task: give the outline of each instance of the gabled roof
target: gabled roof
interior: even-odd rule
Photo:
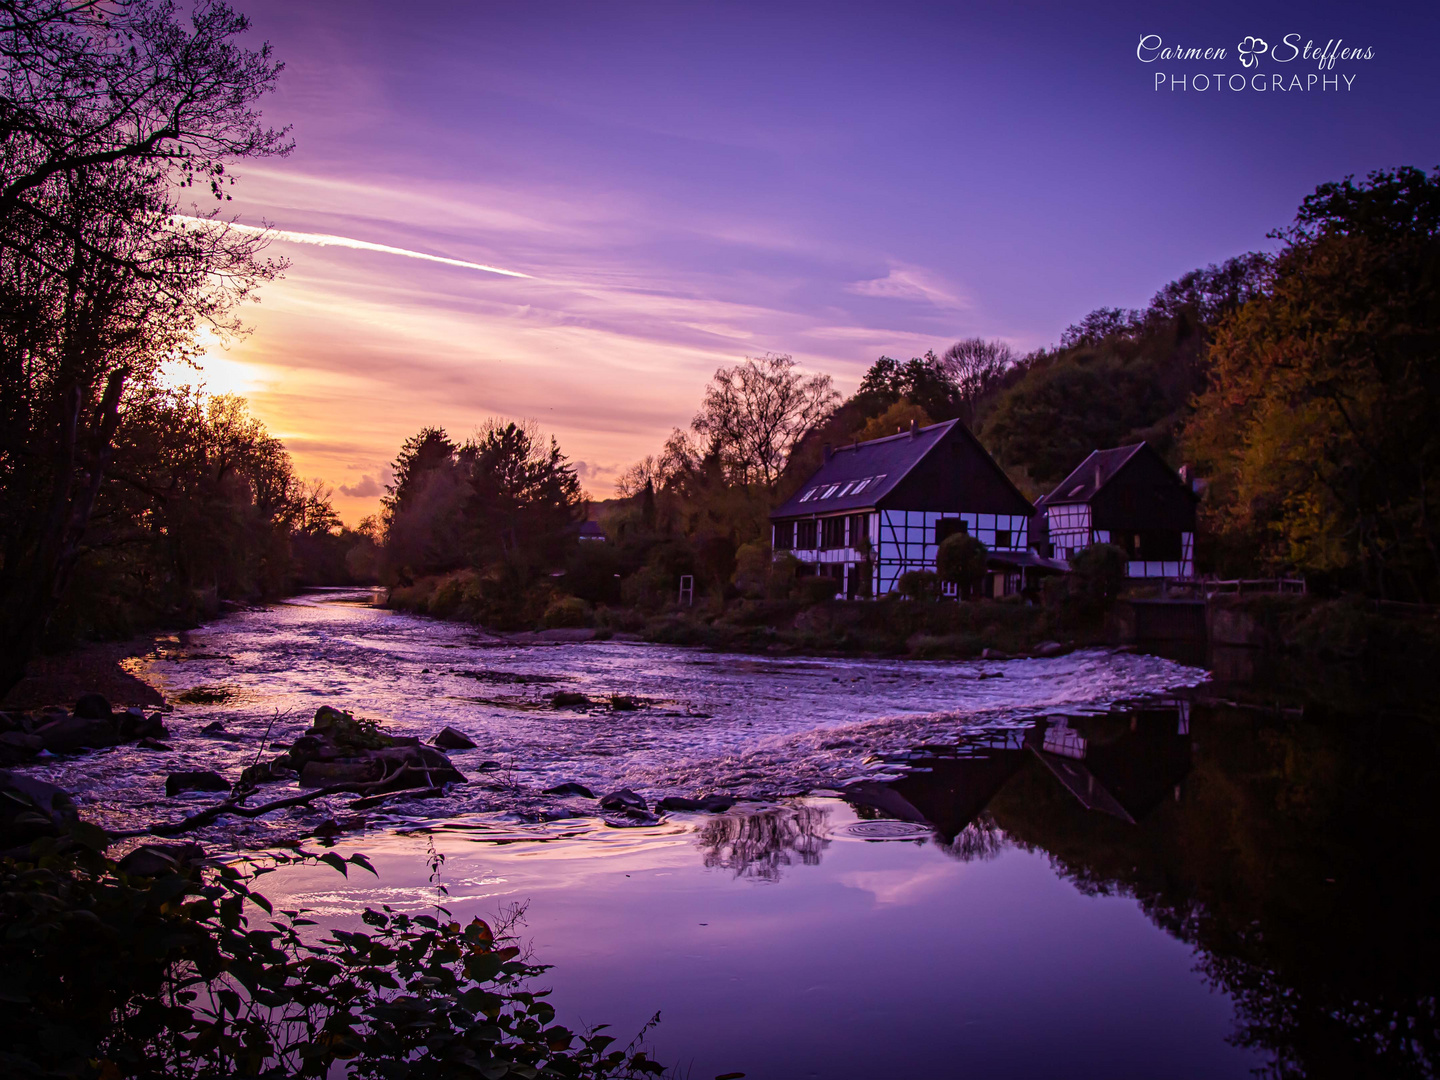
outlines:
[[[1035,504],[1037,508],[1049,505],[1089,502],[1137,454],[1146,448],[1148,444],[1142,443],[1113,449],[1093,451],[1078,467],[1049,493],[1038,500]]]
[[[770,514],[772,518],[820,513],[826,514],[872,507],[895,487],[960,421],[953,420],[883,438],[842,446],[834,450],[829,458],[792,497]]]

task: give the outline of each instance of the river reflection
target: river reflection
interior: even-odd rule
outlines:
[[[728,813],[701,824],[696,839],[705,868],[730,870],[736,877],[746,877],[777,882],[783,869],[798,861],[803,866],[818,866],[823,851],[831,842],[826,834],[830,811],[824,806],[803,804],[796,807],[769,809],[752,813]]]
[[[1432,727],[1395,718],[1369,720],[1198,707],[1180,701],[1075,718],[1051,717],[1028,729],[910,755],[905,776],[889,783],[857,783],[843,793],[862,816],[929,826],[936,847],[963,861],[994,859],[1009,846],[1045,856],[1058,874],[1088,896],[1132,898],[1157,928],[1197,949],[1198,971],[1237,1004],[1235,1044],[1264,1053],[1275,1076],[1435,1076],[1440,1063],[1435,994],[1440,987],[1440,878],[1434,873],[1436,738]],[[726,868],[743,875],[742,857],[751,858],[760,878],[773,877],[797,842],[784,814],[769,812],[702,828],[700,847],[710,865],[710,831],[746,839],[726,846]],[[805,849],[818,859],[823,847],[811,839]]]

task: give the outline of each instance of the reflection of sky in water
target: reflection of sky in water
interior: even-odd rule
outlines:
[[[331,704],[382,720],[389,731],[427,737],[449,724],[474,737],[480,749],[453,756],[473,782],[435,803],[402,805],[383,821],[466,813],[589,811],[594,805],[542,796],[544,787],[575,780],[599,792],[627,785],[649,798],[714,791],[769,799],[894,773],[884,757],[979,729],[1015,727],[1052,712],[1085,713],[1128,697],[1197,682],[1203,673],[1161,659],[1091,650],[1051,660],[969,663],[747,656],[624,643],[521,647],[495,641],[474,628],[368,607],[366,593],[329,593],[242,613],[209,625],[134,667],[173,698],[195,688],[222,688],[232,695],[220,704],[180,705],[168,721],[177,751],[163,759],[129,747],[43,766],[39,772],[90,800],[89,814],[111,824],[180,815],[195,806],[163,796],[163,772],[213,768],[231,778],[254,759],[265,735],[284,744],[306,729],[317,705]],[[649,703],[637,711],[550,708],[548,700],[558,687],[608,701],[609,694],[639,695]],[[271,818],[209,830],[202,838],[215,839],[226,830],[258,843],[308,820],[303,810],[288,818]],[[235,741],[199,738],[200,727],[222,719]],[[311,812],[314,822],[343,809],[339,804]],[[499,770],[480,772],[485,760],[500,762]]]
[[[991,828],[976,850],[958,851],[911,823],[859,819],[846,802],[824,797],[749,814],[686,817],[686,825],[630,830],[614,845],[591,839],[610,830],[591,825],[565,839],[523,841],[486,823],[341,844],[337,851],[363,850],[375,861],[380,879],[353,872],[347,883],[326,869],[283,870],[264,881],[271,899],[336,912],[383,902],[415,911],[433,904],[425,843],[447,856],[440,876],[452,892],[446,904],[458,918],[493,917],[511,903],[529,903],[523,935],[540,961],[556,965],[543,977],[563,1018],[609,1024],[622,1043],[658,1009],[663,1021],[652,1034],[659,1056],[705,1078],[733,1069],[761,1078],[905,1076],[1242,1077],[1261,1062],[1225,1042],[1234,1024],[1231,1003],[1196,976],[1192,950],[1157,929],[1128,897],[1088,897],[1055,874],[1047,857],[1009,845]],[[895,839],[863,839],[868,827],[901,826]]]

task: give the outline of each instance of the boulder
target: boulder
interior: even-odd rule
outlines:
[[[37,735],[16,730],[0,732],[0,763],[13,764],[27,761],[44,748],[43,740]]]
[[[204,857],[204,850],[200,844],[192,842],[180,843],[152,843],[141,845],[119,860],[117,867],[120,872],[132,877],[155,877],[180,870],[193,861]]]
[[[139,749],[156,752],[171,752],[173,748],[168,744],[155,738],[146,737],[138,740],[135,745]]]
[[[986,648],[981,651],[981,658],[988,660],[1009,660],[1014,658],[1009,654],[997,649]]]
[[[73,753],[88,749],[95,749],[118,745],[120,741],[113,722],[107,719],[72,716],[53,720],[43,725],[34,733],[42,739],[43,748],[53,753]]]
[[[444,750],[467,750],[476,748],[477,744],[466,735],[452,727],[446,726],[431,740],[433,745]]]
[[[121,739],[126,741],[134,739],[164,739],[169,737],[169,733],[164,724],[161,714],[157,712],[147,716],[140,709],[132,708],[118,716],[118,734]]]
[[[1065,646],[1058,642],[1054,641],[1047,641],[1039,644],[1034,648],[1033,652],[1035,656],[1045,658],[1055,657],[1064,654],[1067,650]]]
[[[610,698],[610,706],[613,711],[635,711],[642,707],[642,700],[631,695],[613,694]]]
[[[562,796],[576,796],[591,799],[596,797],[591,790],[581,784],[572,782],[567,782],[544,790],[542,794]]]
[[[57,835],[68,825],[79,819],[72,797],[60,788],[28,776],[0,771],[0,848],[8,849],[26,845],[40,837]]]
[[[364,784],[376,782],[383,777],[383,764],[370,758],[326,761],[314,760],[305,763],[299,773],[300,787],[324,787],[343,784]]]
[[[271,762],[261,762],[245,768],[242,772],[239,783],[239,787],[252,788],[265,784],[288,781],[297,778],[297,772],[288,766],[288,758],[282,758]]]
[[[370,756],[384,765],[384,777],[388,783],[393,783],[395,789],[414,787],[433,787],[445,783],[463,783],[467,779],[450,762],[443,752],[432,747],[415,745],[391,747],[371,752]]]
[[[656,810],[661,813],[678,811],[687,812],[702,811],[712,813],[722,813],[729,810],[735,803],[735,799],[728,796],[713,795],[702,799],[694,799],[669,795],[657,803]]]
[[[189,771],[169,774],[166,780],[166,795],[172,797],[187,791],[207,791],[228,792],[232,787],[223,777],[212,771]]]
[[[583,693],[568,691],[557,691],[551,694],[550,701],[553,708],[585,708],[594,704],[591,698]]]
[[[96,693],[87,693],[80,696],[75,705],[73,715],[78,718],[97,720],[110,720],[114,717],[111,704],[103,695]]]
[[[624,811],[637,810],[643,813],[649,812],[644,799],[630,789],[624,788],[606,795],[600,801],[600,807],[604,809]]]

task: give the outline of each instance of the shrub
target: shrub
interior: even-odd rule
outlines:
[[[808,606],[834,600],[843,587],[842,583],[836,579],[825,575],[815,575],[798,579],[796,583],[799,599]]]
[[[773,563],[770,545],[759,542],[751,542],[740,546],[735,555],[735,568],[732,581],[738,592],[745,597],[757,600],[768,595]]]
[[[609,1050],[608,1036],[576,1033],[554,1023],[554,1009],[527,983],[545,969],[528,962],[509,938],[477,918],[463,926],[440,907],[433,916],[367,909],[362,930],[316,935],[299,912],[276,912],[250,885],[276,864],[326,862],[341,871],[372,868],[363,856],[298,852],[255,863],[173,868],[155,877],[128,877],[104,854],[105,834],[94,826],[76,822],[65,838],[37,840],[29,857],[0,859],[0,918],[7,930],[0,943],[6,1007],[0,1011],[0,1065],[9,1076],[121,1077],[326,1076],[435,1078],[460,1075],[592,1077],[658,1075],[664,1071],[640,1050]],[[265,912],[263,928],[250,928],[248,914]]]
[[[957,586],[961,596],[967,597],[973,596],[983,584],[986,572],[987,549],[979,540],[965,533],[956,533],[946,538],[937,548],[937,571],[940,580]]]
[[[587,627],[591,622],[591,608],[585,601],[575,596],[557,597],[550,602],[545,611],[542,620],[545,627],[554,628]]]
[[[897,592],[906,599],[925,601],[939,600],[940,594],[940,578],[934,572],[923,570],[911,570],[901,575],[897,583]]]

